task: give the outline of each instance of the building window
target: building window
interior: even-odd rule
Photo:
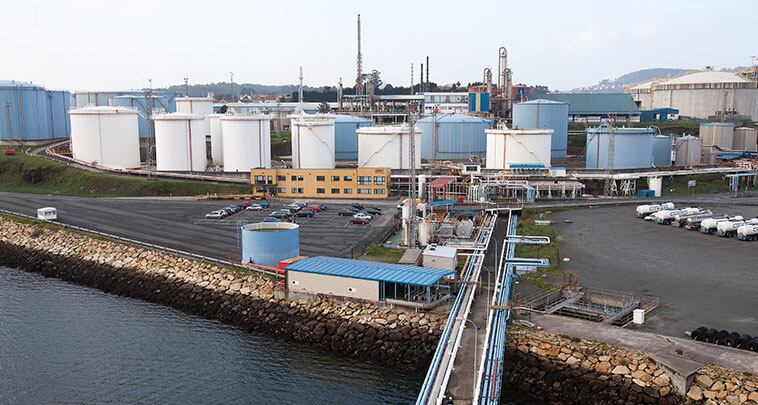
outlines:
[[[295,181],[297,180],[297,176],[293,175],[291,177],[291,181]]]
[[[260,176],[256,175],[258,176],[254,176],[255,183],[258,184],[264,184],[265,182],[265,176],[259,175]]]
[[[340,189],[338,188],[332,188],[331,191],[332,194],[338,194],[340,193]]]
[[[257,186],[256,188],[256,192],[265,192],[266,190],[266,188],[262,186]]]
[[[271,175],[267,176],[267,182],[268,184],[272,184],[273,182],[273,176],[269,176]]]
[[[325,181],[325,176],[316,176],[316,181]]]
[[[333,176],[335,175],[331,176],[331,180],[334,181],[338,181],[340,180],[340,176],[336,175],[338,176]]]
[[[352,189],[348,188],[346,188],[343,190],[344,194],[352,194]]]
[[[286,193],[286,188],[278,188],[278,193]]]
[[[358,185],[370,185],[371,183],[371,176],[358,176]]]
[[[317,194],[325,194],[325,189],[323,188],[317,188],[316,190]]]
[[[297,188],[292,188],[291,191],[293,193],[297,193]]]
[[[286,181],[286,176],[282,175],[278,175],[277,178],[278,181]]]
[[[297,180],[299,181],[303,181],[303,177],[304,176],[300,175],[298,177],[297,175]]]
[[[359,188],[357,192],[359,194],[371,194],[371,189]]]
[[[351,176],[343,176],[343,181],[353,181],[353,177]]]
[[[385,192],[385,190],[383,189],[374,189],[374,194],[384,194]]]
[[[385,177],[383,176],[374,176],[374,185],[384,185],[385,183]]]
[[[302,190],[304,190],[303,188],[299,188],[296,190],[298,190],[297,192],[301,194],[305,191]]]

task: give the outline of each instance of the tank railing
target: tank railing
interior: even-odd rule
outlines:
[[[55,225],[56,226],[123,242],[130,244],[153,249],[176,255],[199,260],[224,266],[249,271],[254,271],[263,274],[279,277],[284,277],[283,275],[276,272],[267,271],[261,268],[244,266],[240,263],[235,263],[194,253],[141,241],[73,225],[52,221],[41,220],[35,217],[20,213],[4,209],[0,209],[0,213],[23,218],[37,222]]]

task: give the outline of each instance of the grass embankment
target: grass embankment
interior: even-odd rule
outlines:
[[[3,155],[4,148],[0,148],[0,191],[78,196],[112,196],[123,197],[146,196],[185,196],[204,195],[210,193],[233,194],[250,193],[250,186],[225,184],[206,182],[139,178],[90,172],[38,157],[26,155],[22,153],[12,156]]]
[[[729,179],[720,174],[700,174],[702,175],[682,176],[664,177],[662,187],[662,196],[668,196],[687,195],[689,192],[687,184],[691,180],[696,180],[696,185],[693,192],[696,194],[710,194],[729,191]]]
[[[545,258],[550,260],[550,266],[545,268],[538,268],[536,272],[523,276],[529,281],[538,288],[545,289],[549,289],[553,286],[548,279],[560,272],[560,267],[561,263],[555,231],[551,225],[535,225],[534,221],[539,218],[539,214],[549,211],[555,212],[564,210],[559,208],[557,209],[525,209],[519,220],[517,227],[517,234],[527,236],[546,236],[551,239],[551,243],[547,245],[534,245],[520,244],[516,246],[515,253],[515,257],[530,258]],[[547,214],[544,219],[549,219]]]
[[[370,261],[397,264],[405,252],[405,249],[395,248],[387,248],[377,243],[373,243],[367,247],[365,253],[360,257],[358,259]]]

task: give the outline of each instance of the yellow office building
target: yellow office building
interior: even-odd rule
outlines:
[[[253,186],[253,192],[256,197],[305,198],[337,198],[356,199],[387,198],[389,194],[390,168],[352,168],[348,169],[251,169],[251,182]]]

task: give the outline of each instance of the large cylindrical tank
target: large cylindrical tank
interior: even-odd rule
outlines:
[[[672,137],[665,135],[657,135],[653,137],[653,163],[654,167],[667,167],[671,166],[672,160]]]
[[[175,101],[176,103],[176,112],[182,113],[193,114],[208,115],[213,113],[213,106],[214,100],[209,97],[177,97]]]
[[[70,117],[68,113],[71,106],[71,95],[68,91],[54,90],[47,91],[50,104],[51,136],[52,139],[59,139],[68,138],[70,134]]]
[[[294,114],[291,119],[292,159],[292,168],[327,169],[335,168],[335,132],[334,115],[326,114]]]
[[[58,138],[64,138],[68,136],[68,124],[66,120],[67,106],[64,101],[66,92],[54,96],[53,92],[49,92],[42,87],[29,83],[13,81],[0,81],[0,140],[43,141]]]
[[[710,122],[705,122],[700,124],[700,137],[702,141],[702,146],[716,146],[722,149],[731,150],[733,146],[734,128],[734,123]]]
[[[207,116],[211,145],[211,157],[213,163],[219,165],[223,164],[223,141],[221,123],[221,117],[225,116],[222,114],[212,114]]]
[[[264,222],[250,224],[243,226],[241,230],[242,255],[241,259],[242,263],[251,263],[268,266],[277,266],[280,261],[299,256],[299,225],[292,223],[285,223]]]
[[[115,107],[104,107],[87,107],[76,109],[70,111],[71,123],[71,147],[72,155],[75,159],[85,162],[116,169],[136,168],[140,166],[138,122],[138,113],[135,109]]]
[[[221,117],[221,131],[223,135],[223,163],[225,172],[248,172],[253,168],[271,168],[271,149],[270,116],[261,114],[254,115],[226,115]]]
[[[484,158],[486,154],[486,137],[485,130],[491,127],[492,121],[483,118],[461,114],[447,114],[443,115],[434,115],[423,118],[416,122],[417,129],[421,130],[421,159],[453,160],[467,160],[472,157]]]
[[[410,169],[410,130],[407,124],[395,126],[388,126],[366,127],[358,129],[359,144],[358,153],[358,167],[387,167],[391,169]],[[416,169],[421,167],[421,155],[420,144],[421,132],[416,128],[413,132],[415,139],[415,156],[414,161]]]
[[[155,137],[156,169],[160,171],[205,171],[207,162],[206,156],[205,117],[201,115],[178,113],[162,114],[153,116],[155,127]]]
[[[758,132],[755,128],[743,127],[739,127],[734,130],[733,145],[733,149],[735,150],[754,151],[758,150]]]
[[[153,114],[157,114],[170,112],[166,107],[171,102],[166,96],[152,96],[151,102],[152,106],[152,112],[149,111],[150,107],[145,96],[133,95],[122,95],[113,97],[109,101],[109,105],[116,107],[126,107],[135,109],[139,111],[139,137],[145,139],[150,137],[148,115]]]
[[[586,168],[591,169],[615,169],[644,168],[651,167],[653,162],[653,138],[656,131],[652,128],[626,128],[610,127],[606,123],[597,127],[587,129],[586,154]]]
[[[542,99],[538,99],[515,104],[513,107],[513,129],[546,128],[553,129],[553,133],[551,143],[551,157],[556,158],[563,158],[567,156],[568,113],[569,109],[568,103]]]
[[[375,124],[372,120],[343,114],[339,114],[335,116],[335,156],[336,160],[358,160],[358,140],[357,129],[361,127],[372,126]]]
[[[119,91],[79,91],[74,93],[75,103],[76,108],[79,108],[87,106],[109,106],[109,99],[125,94],[129,92]]]
[[[674,137],[673,147],[674,161],[675,166],[689,167],[701,164],[701,159],[702,139],[692,136]]]
[[[491,169],[511,169],[521,167],[540,167],[549,168],[551,164],[552,129],[512,129],[501,127],[486,130],[487,140],[486,168]]]

